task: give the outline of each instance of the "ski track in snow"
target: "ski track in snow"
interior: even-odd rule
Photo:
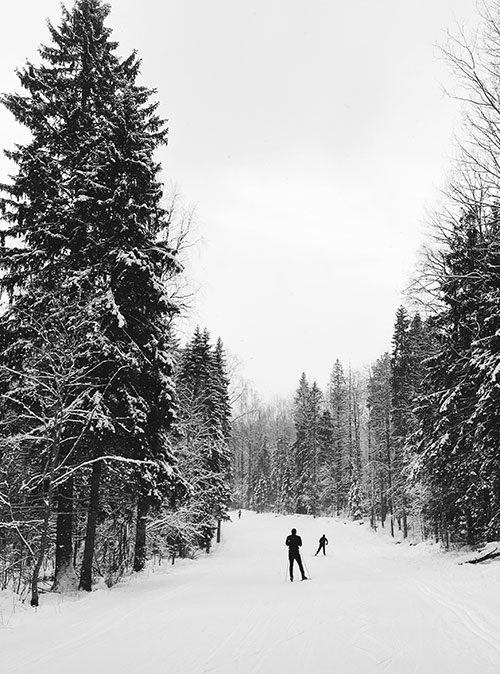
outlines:
[[[433,602],[447,609],[462,622],[467,631],[481,639],[494,649],[500,655],[500,630],[492,631],[485,620],[462,603],[458,602],[451,597],[445,596],[435,588],[431,588],[420,581],[413,581],[416,587]]]
[[[209,555],[150,570],[109,590],[71,596],[43,595],[37,614],[27,607],[9,616],[0,592],[0,610],[6,627],[0,627],[0,674],[170,674],[312,674],[451,674],[500,674],[500,563],[458,566],[456,554],[444,555],[433,545],[395,545],[388,536],[373,533],[367,526],[321,517],[262,515],[244,512],[241,520],[223,524],[223,542]],[[284,539],[294,525],[303,539],[302,555],[310,581],[289,583]],[[326,555],[313,556],[322,533],[330,540]]]

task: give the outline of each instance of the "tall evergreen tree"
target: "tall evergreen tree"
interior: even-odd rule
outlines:
[[[333,467],[336,483],[336,511],[338,515],[347,507],[347,498],[350,482],[350,473],[351,467],[348,438],[349,428],[349,404],[348,389],[342,364],[336,359],[330,377],[328,397],[333,426],[333,448],[334,454]]]
[[[140,63],[134,54],[122,60],[116,54],[117,43],[111,40],[111,31],[105,24],[110,8],[99,0],[77,0],[71,11],[64,9],[60,27],[49,26],[52,44],[40,48],[42,65],[27,64],[18,74],[26,94],[3,95],[2,102],[31,133],[31,140],[6,154],[18,165],[12,184],[1,185],[5,196],[0,203],[7,225],[0,254],[3,287],[12,297],[9,330],[15,331],[22,315],[30,314],[43,292],[64,291],[70,304],[76,294],[99,299],[94,302],[96,333],[87,359],[95,365],[96,382],[107,382],[106,399],[113,433],[94,436],[92,460],[120,453],[137,467],[126,471],[138,504],[134,568],[142,569],[146,555],[146,525],[149,509],[173,491],[177,482],[175,462],[166,437],[176,413],[169,326],[176,309],[169,292],[169,279],[180,269],[168,241],[168,215],[161,206],[162,190],[158,177],[160,168],[153,156],[157,147],[166,142],[167,131],[151,100],[153,91],[137,84]],[[56,544],[59,554],[55,578],[73,553],[70,549],[72,517],[66,506],[73,501],[69,482],[61,491]],[[94,495],[99,493],[99,471],[94,471]],[[91,561],[92,549],[85,558]]]
[[[335,470],[334,435],[334,428],[332,418],[329,409],[324,409],[321,415],[318,431],[319,447],[319,456],[318,477],[319,497],[321,509],[333,514],[336,510],[336,503],[337,483]]]
[[[231,412],[228,393],[229,382],[225,369],[225,356],[220,338],[215,348],[211,345],[209,331],[197,328],[192,339],[182,352],[177,375],[177,385],[180,403],[180,416],[183,433],[179,446],[181,464],[186,470],[186,478],[193,488],[191,499],[196,510],[196,519],[200,528],[198,543],[208,551],[217,522],[227,517],[227,509],[231,498],[230,485],[230,455],[229,444]]]
[[[407,515],[409,507],[409,501],[406,488],[405,471],[407,463],[407,456],[406,452],[407,440],[412,431],[412,410],[415,403],[415,393],[413,385],[414,376],[412,370],[414,362],[412,355],[412,340],[410,334],[411,320],[405,308],[401,306],[397,309],[392,342],[391,365],[391,382],[392,404],[391,419],[392,441],[394,449],[393,472],[393,505],[398,522],[402,521],[405,538],[407,534]]]
[[[302,373],[294,401],[294,412],[293,416],[295,425],[296,437],[293,450],[295,467],[295,510],[298,512],[306,512],[307,506],[303,501],[306,490],[306,486],[307,478],[311,471],[312,467],[309,439],[309,413],[310,387],[305,373]]]
[[[431,499],[428,505],[428,514],[434,521],[438,537],[445,539],[463,540],[472,543],[485,537],[496,537],[499,531],[500,493],[500,474],[495,449],[499,440],[500,419],[499,414],[500,389],[497,378],[500,367],[500,351],[497,332],[500,328],[498,313],[500,293],[498,239],[499,234],[497,208],[490,211],[473,212],[461,219],[448,241],[449,248],[444,257],[445,271],[440,283],[444,308],[433,318],[434,352],[427,362],[427,390],[418,409],[419,427],[417,434],[421,473],[430,488]]]
[[[294,420],[296,432],[294,447],[296,478],[296,511],[300,513],[310,513],[314,515],[318,512],[319,502],[319,472],[320,450],[320,433],[322,398],[321,392],[315,381],[310,387],[304,372],[299,382],[299,387],[296,393],[294,404]]]

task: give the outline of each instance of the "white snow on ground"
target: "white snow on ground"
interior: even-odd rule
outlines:
[[[162,674],[241,673],[432,674],[496,674],[500,673],[500,562],[459,566],[459,555],[442,553],[435,545],[396,545],[387,537],[375,534],[365,525],[324,518],[244,514],[223,526],[223,540],[214,553],[139,575],[111,589],[69,597],[44,594],[37,614],[27,605],[13,611],[12,599],[0,606],[0,674]],[[284,539],[294,525],[304,541],[303,556],[312,581],[290,583],[286,575],[287,557]],[[313,556],[322,533],[328,536],[327,556]]]

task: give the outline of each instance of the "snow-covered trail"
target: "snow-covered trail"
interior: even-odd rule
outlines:
[[[37,615],[28,609],[8,618],[0,613],[0,672],[22,674],[133,674],[270,673],[407,674],[498,674],[500,670],[500,564],[458,566],[456,557],[439,553],[431,546],[400,546],[360,525],[322,518],[280,517],[243,512],[242,519],[224,525],[224,538],[214,554],[135,578],[108,591],[99,591],[76,598],[45,596]],[[303,557],[313,580],[290,583],[286,576],[287,557],[284,539],[294,525],[304,540]],[[313,555],[322,532],[330,539],[326,557]]]

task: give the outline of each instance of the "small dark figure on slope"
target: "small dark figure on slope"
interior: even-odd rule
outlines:
[[[293,528],[290,535],[287,536],[285,543],[288,547],[289,566],[290,580],[293,581],[293,569],[294,561],[297,562],[303,580],[307,580],[304,570],[299,550],[302,544],[301,537],[297,535],[296,529]]]
[[[238,513],[238,518],[241,519],[241,510],[239,510]]]
[[[328,541],[325,535],[323,534],[321,538],[319,540],[319,546],[317,551],[314,556],[318,555],[321,550],[322,550],[324,555],[326,555],[326,545],[328,545]]]

